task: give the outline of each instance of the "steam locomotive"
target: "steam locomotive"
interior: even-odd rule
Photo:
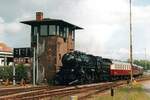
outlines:
[[[116,61],[106,58],[104,58],[97,56],[90,55],[79,51],[75,51],[64,54],[64,55],[62,59],[62,63],[63,65],[60,69],[60,70],[56,75],[54,79],[55,84],[60,85],[67,85],[86,84],[99,82],[110,81],[112,81],[125,79],[129,79],[130,78],[131,68],[130,64],[128,63]],[[143,68],[139,66],[135,65],[133,65],[132,68],[133,75],[134,77],[139,76],[143,74]]]

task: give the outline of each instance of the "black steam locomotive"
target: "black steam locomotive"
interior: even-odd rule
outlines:
[[[121,78],[128,78],[130,74],[126,72],[129,71],[131,70],[122,70],[123,75],[119,75],[117,74],[115,75],[113,74],[117,72],[118,71],[113,69],[115,68],[118,68],[118,66],[116,67],[115,66],[111,59],[108,59],[97,56],[89,55],[85,53],[77,51],[72,52],[68,53],[67,53],[63,56],[62,61],[63,66],[61,67],[59,72],[56,75],[54,79],[55,84],[62,85],[69,85],[82,84],[86,84],[99,82],[104,81],[112,81],[112,79],[118,79],[118,77],[123,76],[125,76]],[[121,64],[120,67],[120,69],[122,65],[123,66],[125,67],[125,64]],[[127,67],[129,68],[128,64],[126,64],[126,69]],[[111,67],[113,65],[112,69],[111,71]],[[142,73],[137,73],[139,74],[143,73],[141,72]],[[123,69],[125,69],[124,67]],[[114,72],[115,70],[116,72]],[[125,72],[127,73],[123,73]]]

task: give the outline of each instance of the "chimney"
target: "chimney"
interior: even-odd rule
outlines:
[[[43,19],[43,12],[36,12],[36,20],[38,21],[42,21]]]

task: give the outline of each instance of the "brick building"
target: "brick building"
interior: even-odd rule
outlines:
[[[74,50],[75,42],[75,30],[79,29],[83,29],[82,28],[67,22],[59,19],[43,18],[43,13],[41,12],[37,12],[36,15],[36,20],[35,20],[24,21],[20,22],[31,26],[31,47],[35,47],[37,50],[37,38],[38,40],[38,50],[37,54],[38,62],[38,81],[41,82],[44,78],[51,79],[58,70],[59,72],[59,69],[62,65],[61,60],[63,55],[66,53]]]

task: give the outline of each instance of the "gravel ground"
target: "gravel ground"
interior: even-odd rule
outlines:
[[[150,81],[146,81],[140,84],[144,85],[143,86],[144,91],[145,89],[146,95],[147,93],[150,97]]]

